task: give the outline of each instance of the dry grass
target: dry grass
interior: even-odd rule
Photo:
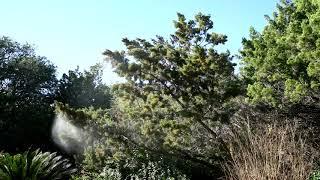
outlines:
[[[230,152],[232,160],[227,166],[227,179],[234,180],[304,180],[308,178],[313,168],[313,154],[308,147],[297,131],[297,126],[287,123],[284,125],[265,125],[254,132],[253,131],[248,124],[236,131],[232,135],[232,140],[230,144]]]

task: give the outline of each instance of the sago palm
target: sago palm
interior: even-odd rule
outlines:
[[[64,179],[68,177],[68,176],[76,171],[68,160],[63,158],[55,153],[45,152],[44,153],[38,150],[32,152],[28,151],[22,154],[11,155],[7,153],[0,155],[0,179],[3,180],[49,180]]]

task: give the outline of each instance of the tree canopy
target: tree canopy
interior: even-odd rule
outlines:
[[[127,48],[127,51],[114,51],[106,50],[104,54],[107,60],[111,61],[116,72],[121,76],[126,78],[129,82],[114,87],[123,90],[120,94],[123,97],[143,100],[151,110],[159,103],[168,103],[168,101],[174,102],[181,111],[177,111],[178,115],[185,117],[191,117],[204,128],[214,135],[215,134],[205,121],[225,121],[221,108],[232,98],[240,93],[239,83],[236,76],[233,73],[235,64],[231,62],[232,58],[229,52],[225,52],[219,53],[215,48],[218,44],[223,44],[227,41],[227,37],[210,31],[213,27],[213,23],[208,16],[201,14],[196,15],[194,20],[187,21],[183,14],[178,14],[178,21],[173,22],[176,28],[176,32],[167,41],[162,37],[158,37],[150,42],[143,39],[129,40],[125,38],[123,42]],[[150,114],[152,112],[146,111]]]
[[[320,69],[319,52],[320,38],[319,23],[320,18],[319,9],[319,1],[304,0],[288,1],[283,0],[277,7],[277,11],[273,13],[273,17],[266,16],[268,23],[260,34],[252,28],[248,39],[244,38],[241,53],[243,65],[242,74],[248,82],[248,94],[250,102],[264,102],[274,106],[282,106],[286,104],[301,102],[312,103],[319,101],[319,87],[320,83],[319,75]]]
[[[223,158],[220,150],[222,141],[220,135],[220,128],[228,121],[231,114],[236,108],[232,100],[242,92],[239,80],[234,73],[234,63],[232,63],[232,57],[229,52],[220,52],[216,49],[217,45],[224,44],[227,40],[227,36],[212,32],[213,24],[209,15],[197,14],[193,20],[186,20],[185,16],[178,13],[178,20],[174,22],[176,30],[167,40],[163,37],[158,36],[150,41],[143,39],[130,40],[124,37],[123,42],[126,47],[127,51],[114,51],[106,50],[104,54],[107,60],[112,64],[119,76],[124,77],[127,82],[112,86],[115,95],[114,106],[111,111],[111,123],[107,123],[109,127],[114,127],[121,136],[129,139],[130,149],[136,149],[141,156],[149,157],[149,160],[163,158],[167,160],[166,165],[178,164],[173,167],[184,167],[185,173],[191,170],[182,165],[183,160],[195,163],[188,168],[198,169],[190,176],[197,176],[205,171],[222,171],[216,166],[219,158]],[[133,155],[126,155],[125,151],[120,152],[107,150],[106,154],[121,154],[126,158],[122,160],[128,161]]]
[[[50,141],[50,127],[53,116],[53,106],[52,106],[55,96],[57,80],[55,74],[55,66],[46,59],[45,57],[37,56],[33,48],[27,44],[22,45],[6,37],[1,37],[0,40],[0,146],[4,148],[8,148],[12,150],[17,150],[20,148],[27,148],[31,145],[41,144]]]
[[[96,108],[110,108],[111,98],[110,92],[110,88],[102,82],[103,68],[101,64],[97,64],[90,67],[89,71],[80,72],[78,68],[74,70],[69,70],[68,74],[63,74],[61,79],[59,81],[57,97],[57,100],[74,108],[83,108],[87,107],[92,106]]]

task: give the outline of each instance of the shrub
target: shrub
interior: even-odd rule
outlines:
[[[298,180],[307,179],[310,177],[313,167],[313,160],[314,154],[297,131],[297,126],[287,123],[284,125],[275,124],[271,125],[264,125],[264,127],[258,129],[255,133],[248,123],[245,128],[240,128],[240,131],[234,131],[230,145],[231,163],[227,165],[227,178],[233,180],[235,179],[240,180],[254,179],[252,180]]]
[[[124,179],[120,177],[122,176],[121,175],[119,171],[115,169],[104,169],[102,173],[90,172],[83,172],[80,174],[73,177],[72,176],[72,180],[107,180],[115,180]]]
[[[317,170],[313,172],[312,173],[309,179],[312,180],[320,180],[320,170]]]
[[[67,178],[77,170],[71,166],[73,165],[66,159],[63,159],[62,156],[59,156],[55,153],[46,152],[42,153],[39,149],[35,151],[27,151],[22,154],[11,155],[7,153],[0,154],[0,180],[23,180],[27,179],[34,180],[50,180],[63,179]]]
[[[82,168],[83,168],[78,177],[81,176],[80,180],[93,179],[148,179],[152,180],[161,179],[182,179],[180,180],[188,179],[186,174],[183,174],[177,167],[172,164],[174,160],[170,160],[167,158],[153,154],[149,154],[143,151],[131,150],[132,154],[116,152],[113,157],[108,155],[107,151],[103,152],[101,148],[95,147],[97,148],[88,149],[85,154],[85,158],[82,164]]]

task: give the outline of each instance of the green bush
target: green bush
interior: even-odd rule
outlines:
[[[39,149],[35,151],[27,151],[22,154],[11,155],[6,153],[0,155],[0,179],[3,180],[50,180],[63,179],[68,178],[71,174],[75,172],[76,170],[68,160],[63,158],[55,153],[46,152],[42,153]]]
[[[310,177],[310,180],[320,180],[320,170],[317,170],[313,172]]]
[[[121,179],[121,175],[120,172],[115,169],[104,169],[102,173],[88,172],[72,177],[72,180],[117,180]]]

